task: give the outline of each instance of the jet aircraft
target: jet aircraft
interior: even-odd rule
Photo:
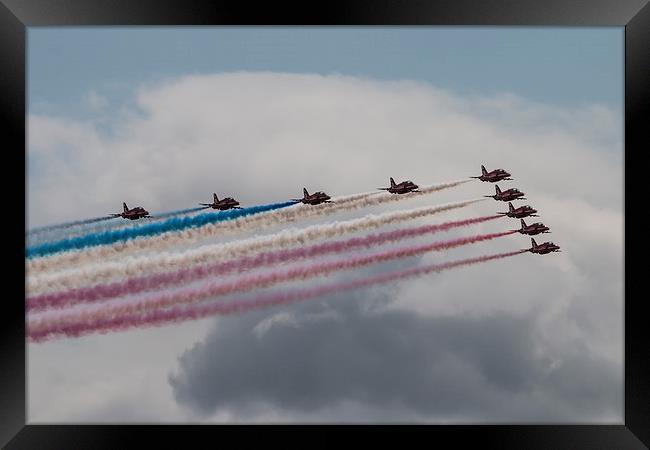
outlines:
[[[110,216],[115,217],[120,217],[131,220],[136,220],[142,218],[150,218],[149,212],[145,210],[145,209],[141,207],[137,207],[130,209],[124,201],[123,206],[123,212],[119,214],[110,214]]]
[[[550,233],[550,228],[541,223],[534,223],[528,226],[522,218],[521,220],[521,228],[517,231],[522,234],[532,235],[536,235],[542,233]]]
[[[534,214],[538,212],[529,205],[519,207],[515,209],[510,201],[509,204],[509,212],[498,212],[498,214],[505,215],[512,218],[522,218],[530,216],[531,217],[540,217],[536,214]]]
[[[512,178],[508,178],[512,175],[502,169],[496,169],[492,171],[488,172],[485,167],[481,164],[482,175],[477,177],[469,177],[471,178],[475,178],[480,180],[484,182],[496,182],[504,180],[512,180]]]
[[[323,203],[331,203],[330,201],[331,197],[323,192],[319,191],[312,194],[309,194],[306,188],[303,188],[304,197],[300,199],[291,199],[294,201],[301,202],[305,204],[316,205]]]
[[[532,237],[531,240],[532,247],[526,250],[532,253],[541,254],[545,254],[553,252],[561,252],[560,247],[552,242],[545,242],[538,245]]]
[[[231,197],[227,197],[219,200],[216,193],[213,193],[213,199],[214,199],[213,203],[209,204],[200,203],[199,205],[207,206],[213,209],[223,210],[234,209],[242,209],[238,207],[240,203]]]
[[[391,193],[396,194],[403,194],[411,192],[417,192],[418,186],[411,181],[410,180],[402,182],[397,185],[394,180],[391,176],[390,179],[390,188],[377,188],[380,190],[385,190]]]
[[[523,200],[525,194],[517,189],[516,188],[512,188],[502,192],[497,184],[495,185],[496,195],[490,196],[483,196],[485,197],[489,197],[493,198],[498,201],[510,201],[514,200],[519,199]]]

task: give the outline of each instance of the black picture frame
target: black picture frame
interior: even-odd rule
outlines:
[[[624,211],[633,211],[640,189],[629,188],[633,180],[642,180],[642,164],[634,162],[648,148],[645,130],[650,111],[650,9],[647,0],[480,0],[432,1],[416,0],[338,0],[292,3],[206,0],[0,0],[0,110],[6,154],[4,176],[4,210],[25,211],[15,186],[26,186],[26,155],[19,152],[26,150],[26,27],[49,26],[140,25],[404,25],[625,26],[625,168]],[[423,430],[428,439],[452,439],[455,446],[470,443],[489,447],[526,449],[571,448],[635,449],[650,446],[650,343],[643,313],[643,295],[635,293],[640,281],[634,277],[644,266],[632,262],[644,249],[634,243],[643,239],[642,233],[632,234],[631,221],[625,220],[625,260],[625,378],[624,425],[606,425],[430,426]],[[223,437],[224,427],[181,425],[168,426],[26,425],[25,308],[19,300],[25,291],[19,280],[24,274],[25,244],[8,239],[3,248],[10,257],[6,278],[17,291],[7,289],[2,316],[0,407],[0,443],[11,449],[34,448],[125,448],[142,439],[164,443],[183,442],[186,449],[189,437],[206,439],[216,445],[215,436]],[[9,233],[24,233],[24,215],[5,222]],[[239,439],[258,435],[240,427],[233,427]]]

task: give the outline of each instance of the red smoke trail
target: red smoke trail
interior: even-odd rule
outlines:
[[[86,303],[119,296],[158,289],[170,285],[190,282],[201,278],[233,272],[241,272],[262,266],[280,263],[299,259],[315,257],[331,253],[338,253],[360,248],[365,248],[412,237],[449,230],[459,227],[468,226],[504,217],[500,215],[496,215],[403,229],[314,245],[306,247],[269,252],[224,262],[214,263],[176,271],[132,278],[124,281],[34,296],[27,299],[27,311],[36,311],[52,308],[60,308],[80,303]]]
[[[145,298],[141,301],[107,308],[102,310],[72,314],[51,319],[46,318],[34,321],[29,326],[31,334],[38,336],[48,330],[59,330],[83,324],[89,329],[93,328],[93,324],[102,323],[112,318],[127,318],[145,311],[156,310],[181,303],[188,303],[200,301],[207,298],[269,286],[280,282],[304,279],[333,272],[339,270],[355,268],[392,259],[412,256],[434,250],[441,250],[509,235],[512,231],[488,234],[434,243],[429,245],[408,247],[387,251],[373,255],[322,263],[310,266],[294,268],[289,270],[261,274],[240,278],[230,282],[213,284],[178,292],[164,293]],[[449,267],[466,264],[457,262]]]
[[[28,324],[28,336],[31,342],[39,342],[57,336],[75,337],[94,332],[116,331],[141,326],[153,326],[167,322],[175,322],[199,318],[215,314],[229,314],[261,307],[304,300],[318,296],[372,285],[449,269],[512,256],[526,252],[526,249],[513,252],[485,256],[410,269],[322,287],[299,290],[287,293],[280,293],[261,295],[251,300],[212,303],[208,305],[199,305],[183,308],[176,306],[169,309],[161,309],[162,307],[188,301],[194,301],[224,293],[237,291],[234,284],[225,284],[190,290],[182,294],[180,299],[178,293],[154,297],[151,302],[129,305],[125,308],[114,308],[108,316],[105,312],[80,313],[71,318],[56,318],[52,320],[44,319]],[[268,274],[266,279],[259,277],[260,283],[270,283],[285,280],[282,273]],[[302,274],[324,273],[327,263],[302,270]],[[409,252],[409,249],[401,249],[397,252]],[[149,310],[150,306],[155,310],[139,312],[143,309]],[[343,261],[332,263],[340,266]],[[507,232],[499,235],[511,234]],[[376,258],[380,255],[371,255]]]

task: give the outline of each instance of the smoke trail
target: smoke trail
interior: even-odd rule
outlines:
[[[152,290],[157,290],[167,286],[194,281],[206,277],[234,272],[241,272],[260,267],[301,259],[318,257],[326,254],[346,252],[356,249],[369,247],[413,237],[440,232],[490,221],[504,216],[496,215],[455,221],[391,231],[376,234],[285,250],[261,253],[252,257],[246,257],[223,262],[207,264],[191,268],[182,269],[177,271],[138,277],[110,284],[103,284],[37,296],[27,298],[27,311],[37,311],[49,308],[60,308],[80,303],[89,302]]]
[[[122,219],[118,222],[114,223],[102,223],[79,227],[79,226],[40,236],[36,239],[30,239],[29,246],[76,237],[87,235],[93,233],[103,233],[112,230],[140,227],[140,225],[147,224],[162,220],[171,217],[189,214],[209,208],[202,205],[202,207],[184,209],[162,213],[158,213],[152,217],[145,218],[135,222],[128,220]]]
[[[368,215],[359,219],[315,225],[302,229],[293,229],[274,234],[221,244],[208,245],[180,253],[162,253],[145,257],[135,257],[123,262],[110,262],[92,265],[63,272],[47,273],[27,278],[27,289],[30,295],[37,295],[42,293],[73,289],[92,284],[169,270],[212,262],[216,262],[241,257],[272,249],[280,249],[303,244],[316,240],[336,237],[349,233],[365,231],[383,226],[428,216],[455,209],[461,208],[486,199],[482,198],[430,207],[424,207],[375,215]]]
[[[182,215],[198,211],[210,208],[205,206],[200,206],[196,207],[178,210],[157,214],[156,214],[151,218],[155,220],[167,218],[173,216]]]
[[[36,235],[42,233],[50,232],[55,230],[69,228],[77,226],[82,225],[105,221],[115,219],[115,217],[107,216],[99,217],[76,221],[59,224],[52,225],[40,227],[35,228],[27,232],[28,236]]]
[[[64,239],[56,242],[43,244],[32,247],[26,249],[26,256],[29,258],[48,254],[94,246],[107,245],[120,241],[124,241],[144,236],[150,236],[172,231],[179,231],[212,223],[230,220],[253,214],[287,207],[295,204],[295,201],[285,202],[214,213],[207,213],[190,217],[171,218],[158,223],[148,223],[132,228],[108,231],[103,233],[95,233],[74,238]]]
[[[351,281],[310,288],[261,295],[248,299],[225,302],[216,301],[206,304],[155,310],[148,312],[112,317],[104,317],[97,320],[81,320],[73,323],[49,322],[45,319],[28,322],[28,339],[32,342],[40,342],[59,337],[77,337],[95,332],[103,333],[124,330],[137,327],[158,326],[165,324],[198,319],[215,315],[225,315],[243,312],[259,308],[274,306],[302,301],[317,297],[420,276],[432,273],[509,257],[524,253],[526,249],[511,252],[496,254],[419,267],[376,275]]]
[[[42,244],[50,241],[62,239],[95,227],[113,227],[123,225],[116,222],[117,217],[106,216],[83,220],[33,229],[26,233],[27,246],[33,246]]]
[[[34,228],[26,233],[31,236],[37,234],[63,229],[71,228],[107,221],[118,217],[106,216],[100,217],[52,225]],[[197,208],[193,208],[174,211],[158,214],[154,218],[162,218],[176,215],[180,215],[196,211],[207,208],[208,207],[199,207]],[[124,225],[128,226],[133,224],[116,223],[112,226],[119,226]]]
[[[67,237],[71,237],[80,236],[91,233],[105,232],[111,230],[126,228],[134,228],[143,224],[141,223],[134,223],[130,221],[108,224],[101,224],[90,227],[85,227],[68,233]],[[151,217],[146,219],[146,223],[150,223],[171,217],[189,214],[210,208],[205,206],[197,207],[184,209],[155,214]]]
[[[514,230],[505,232],[479,235],[461,238],[424,245],[406,247],[365,256],[315,264],[310,266],[294,268],[241,277],[229,282],[218,282],[199,287],[171,293],[159,293],[143,297],[133,302],[101,309],[97,311],[73,314],[63,318],[55,318],[57,322],[95,321],[105,317],[111,317],[136,313],[165,307],[181,303],[191,303],[212,297],[230,294],[236,292],[245,292],[283,282],[302,280],[317,276],[324,276],[336,271],[347,270],[396,259],[415,256],[432,251],[440,251],[514,234]]]
[[[298,205],[290,210],[282,210],[255,215],[208,225],[199,228],[187,229],[180,233],[167,233],[144,239],[134,239],[124,243],[119,243],[109,246],[88,249],[78,252],[71,252],[28,261],[27,270],[32,271],[54,270],[64,264],[73,265],[86,264],[90,261],[98,259],[104,260],[124,254],[147,250],[160,249],[180,243],[187,244],[196,242],[217,235],[222,235],[229,232],[237,232],[252,229],[257,229],[294,221],[298,219],[323,215],[345,210],[352,210],[364,207],[409,199],[464,184],[471,180],[463,180],[420,188],[421,192],[416,192],[400,195],[381,193],[366,193],[353,195],[343,199],[338,198],[336,203],[323,204],[315,206],[303,205]]]

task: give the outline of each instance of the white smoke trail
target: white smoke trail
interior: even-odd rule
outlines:
[[[65,266],[87,265],[100,260],[105,260],[133,253],[150,250],[160,250],[174,245],[195,243],[214,236],[229,233],[262,228],[306,218],[325,215],[340,211],[356,209],[413,198],[461,185],[471,180],[461,180],[436,185],[421,187],[419,192],[399,195],[371,192],[352,195],[335,199],[335,203],[328,203],[315,206],[305,205],[298,205],[278,210],[257,214],[180,231],[168,232],[153,236],[138,238],[123,242],[73,251],[64,252],[28,260],[26,264],[27,271],[30,276],[43,272],[59,270]]]
[[[335,237],[354,232],[365,231],[387,225],[437,214],[443,212],[464,207],[486,199],[481,198],[429,207],[424,207],[375,215],[371,214],[358,219],[314,225],[303,229],[290,229],[275,234],[226,243],[208,245],[178,253],[166,252],[148,256],[135,256],[122,261],[111,261],[53,273],[40,274],[27,279],[27,290],[29,296],[58,291],[78,288],[99,283],[114,281],[127,277],[158,273],[168,270],[231,259],[244,256],[271,249],[279,249],[302,244],[317,240]]]

